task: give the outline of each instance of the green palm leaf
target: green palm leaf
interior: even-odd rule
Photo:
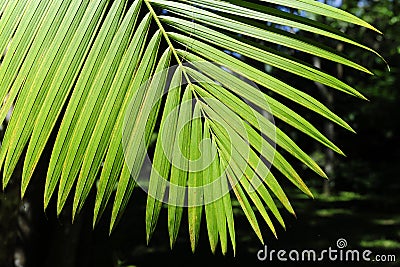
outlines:
[[[380,57],[375,51],[332,27],[316,21],[272,8],[271,4],[291,7],[374,30],[379,33],[377,29],[353,15],[313,0],[262,0],[255,3],[235,0],[136,0],[132,3],[127,0],[50,0],[0,0],[0,52],[4,55],[0,62],[0,118],[3,122],[11,109],[12,111],[0,149],[0,165],[3,169],[2,187],[6,188],[20,158],[24,158],[21,187],[23,197],[47,145],[52,149],[45,182],[44,205],[46,209],[57,190],[57,213],[60,214],[73,190],[72,214],[74,219],[82,209],[91,190],[96,190],[93,225],[97,224],[113,194],[110,233],[122,215],[136,187],[145,187],[148,193],[145,218],[147,243],[154,232],[163,203],[167,203],[168,227],[171,248],[177,239],[185,205],[188,209],[189,235],[193,252],[198,244],[201,221],[205,219],[211,251],[215,252],[219,242],[224,255],[230,241],[235,252],[236,240],[231,197],[236,199],[260,241],[266,225],[257,221],[257,212],[275,236],[277,231],[273,217],[285,228],[278,202],[290,213],[294,211],[284,189],[272,172],[278,171],[301,191],[312,197],[312,193],[289,161],[280,151],[284,150],[322,177],[326,175],[313,159],[307,154],[265,114],[276,118],[338,153],[344,152],[301,115],[268,93],[273,92],[351,131],[351,126],[308,93],[224,52],[229,50],[245,57],[363,99],[363,95],[349,85],[315,67],[270,48],[259,45],[256,41],[263,41],[296,50],[370,74],[370,70],[324,44],[270,27],[265,23],[284,25],[357,47]],[[149,177],[143,177],[141,171],[154,134],[158,134]],[[49,143],[51,135],[57,135],[53,144]],[[243,78],[261,87],[260,91]]]

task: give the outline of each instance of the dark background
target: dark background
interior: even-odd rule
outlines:
[[[326,23],[333,25],[376,50],[387,60],[391,70],[376,56],[353,46],[326,42],[374,72],[372,77],[339,65],[316,59],[296,51],[276,49],[294,56],[312,64],[320,64],[323,70],[338,77],[362,92],[370,101],[363,101],[261,65],[275,75],[321,100],[343,118],[356,130],[357,134],[353,134],[330,124],[320,118],[287,102],[295,110],[312,122],[344,151],[347,157],[342,157],[324,149],[310,139],[277,121],[277,125],[282,128],[322,165],[331,178],[328,183],[300,165],[295,166],[317,198],[310,200],[290,185],[285,187],[298,218],[283,212],[287,230],[278,229],[278,241],[273,237],[265,224],[260,223],[268,249],[311,249],[320,250],[335,246],[339,238],[347,239],[349,249],[371,250],[374,254],[396,255],[397,263],[331,263],[336,266],[342,265],[371,266],[398,266],[400,258],[400,217],[399,208],[400,178],[399,174],[400,152],[399,110],[400,98],[398,87],[400,75],[400,4],[398,0],[363,1],[326,1],[330,4],[339,6],[366,20],[383,32],[383,37],[369,30],[324,19]],[[93,232],[91,220],[94,200],[93,192],[77,222],[71,225],[70,207],[57,219],[54,207],[50,207],[45,215],[42,206],[43,182],[46,172],[46,154],[40,167],[24,201],[19,200],[19,172],[15,172],[12,182],[5,193],[0,193],[0,266],[152,266],[158,264],[169,266],[253,266],[287,266],[291,266],[295,263],[267,262],[258,262],[256,254],[264,246],[258,241],[237,202],[234,208],[237,243],[237,252],[234,257],[231,247],[225,257],[218,251],[214,256],[209,249],[206,227],[202,225],[201,238],[195,255],[191,252],[185,215],[175,249],[170,250],[167,229],[166,209],[162,211],[156,233],[147,247],[145,236],[144,211],[146,196],[140,189],[136,190],[124,216],[114,233],[108,237],[109,210]],[[313,265],[309,263],[296,263],[305,266]],[[295,29],[284,28],[281,30],[290,31]],[[318,37],[307,36],[319,41]]]

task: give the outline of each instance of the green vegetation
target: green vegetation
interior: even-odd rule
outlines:
[[[26,236],[31,244],[39,243],[53,251],[46,262],[65,257],[66,251],[74,251],[62,266],[75,266],[93,237],[104,245],[94,245],[97,257],[91,260],[96,266],[115,264],[127,266],[135,256],[142,265],[152,265],[143,259],[152,255],[175,258],[168,246],[177,248],[173,251],[202,246],[197,257],[206,257],[205,242],[210,247],[217,263],[223,264],[225,253],[237,254],[238,258],[253,257],[261,245],[255,238],[277,247],[296,246],[307,248],[330,246],[340,237],[347,237],[353,246],[393,250],[399,247],[399,233],[393,230],[399,223],[396,207],[399,186],[396,163],[399,159],[399,129],[397,121],[399,97],[398,90],[393,90],[399,77],[399,7],[396,1],[344,1],[340,9],[312,0],[275,1],[159,0],[105,0],[83,1],[0,0],[0,49],[4,54],[0,61],[0,119],[5,122],[0,152],[3,188],[6,192],[0,203],[1,218],[22,198],[33,207],[26,223],[52,238]],[[0,233],[4,233],[23,211],[1,220]],[[42,254],[33,249],[28,261],[39,263]],[[57,227],[56,214],[70,235],[63,235]],[[49,245],[66,242],[64,251]],[[17,235],[9,233],[5,239],[7,243]],[[139,187],[146,187],[150,194],[146,195]],[[10,261],[11,253],[0,256]],[[146,238],[150,245],[150,250],[144,248]],[[154,165],[146,164],[147,155]]]

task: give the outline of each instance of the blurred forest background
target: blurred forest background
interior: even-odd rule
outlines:
[[[377,27],[384,35],[380,35],[365,29],[332,21],[325,21],[377,51],[387,60],[391,70],[376,56],[349,45],[333,43],[329,44],[371,70],[375,75],[371,76],[294,51],[275,47],[285,53],[291,54],[340,78],[362,92],[370,101],[363,101],[334,91],[321,85],[302,80],[286,73],[276,72],[268,66],[259,66],[321,100],[343,118],[356,130],[357,134],[352,134],[317,117],[311,116],[307,117],[345,152],[347,157],[338,156],[317,145],[314,141],[289,129],[294,139],[323,166],[331,179],[324,181],[300,165],[295,166],[315,194],[316,200],[310,200],[287,183],[286,191],[297,214],[297,219],[285,214],[287,230],[279,229],[277,241],[268,231],[264,224],[266,243],[270,249],[311,249],[320,250],[336,246],[337,239],[345,238],[350,249],[370,249],[376,254],[395,254],[398,263],[387,263],[353,264],[357,266],[398,266],[400,258],[400,177],[399,173],[400,155],[400,94],[398,88],[400,81],[400,0],[334,0],[327,3],[347,10]],[[145,193],[138,189],[134,194],[125,214],[116,231],[109,238],[108,233],[109,211],[104,217],[98,227],[92,231],[93,194],[77,222],[72,225],[68,206],[60,218],[56,218],[55,207],[50,207],[45,215],[43,209],[42,198],[47,158],[43,157],[41,167],[37,172],[25,200],[21,201],[19,197],[20,172],[16,171],[12,183],[4,193],[0,193],[0,267],[24,266],[151,266],[161,263],[166,266],[260,266],[272,263],[257,261],[257,251],[263,248],[239,208],[235,209],[237,238],[237,253],[234,258],[231,248],[229,255],[223,256],[218,250],[215,256],[210,252],[205,224],[202,229],[199,246],[195,255],[191,253],[187,230],[187,222],[183,222],[176,246],[171,252],[168,240],[166,212],[162,212],[155,235],[147,247],[145,236],[144,211],[146,200]],[[280,27],[286,31],[298,31],[294,29]],[[284,264],[274,261],[273,266],[280,266]],[[307,114],[304,110],[298,109],[301,114]],[[299,13],[295,10],[284,10],[290,12]],[[288,103],[293,109],[299,108]]]

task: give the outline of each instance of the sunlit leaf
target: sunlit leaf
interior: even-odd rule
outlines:
[[[340,154],[345,154],[298,110],[295,104],[354,133],[351,126],[310,94],[292,82],[275,77],[275,71],[285,72],[365,100],[363,95],[350,85],[297,57],[297,53],[290,55],[269,45],[284,47],[367,73],[372,73],[359,62],[333,47],[330,41],[346,43],[380,57],[377,52],[330,25],[273,7],[284,6],[380,32],[356,16],[314,0],[263,0],[256,2],[232,0],[95,0],[91,1],[75,0],[0,0],[0,119],[6,127],[0,150],[0,165],[3,169],[2,186],[6,188],[19,161],[23,162],[21,188],[21,197],[25,195],[41,159],[50,154],[44,185],[44,209],[49,206],[57,189],[57,215],[71,205],[73,219],[83,210],[91,192],[96,190],[93,218],[93,227],[98,223],[108,205],[112,205],[110,234],[124,214],[135,188],[145,186],[148,194],[145,216],[147,243],[155,231],[159,216],[165,203],[170,244],[172,248],[178,237],[184,212],[187,207],[188,229],[192,251],[199,245],[204,205],[204,220],[211,250],[215,254],[219,243],[223,254],[228,252],[229,242],[236,254],[236,239],[233,204],[237,203],[259,239],[263,243],[263,232],[268,228],[277,237],[276,221],[285,228],[281,207],[291,214],[295,213],[281,181],[286,179],[311,198],[312,193],[287,156],[292,156],[319,175],[327,178],[321,167],[280,128],[274,126],[274,118],[285,123],[298,132]],[[143,163],[152,161],[149,177],[142,177]],[[318,42],[295,32],[318,35]],[[290,33],[274,26],[283,25],[297,30]],[[274,72],[266,72],[264,66],[273,67]]]

